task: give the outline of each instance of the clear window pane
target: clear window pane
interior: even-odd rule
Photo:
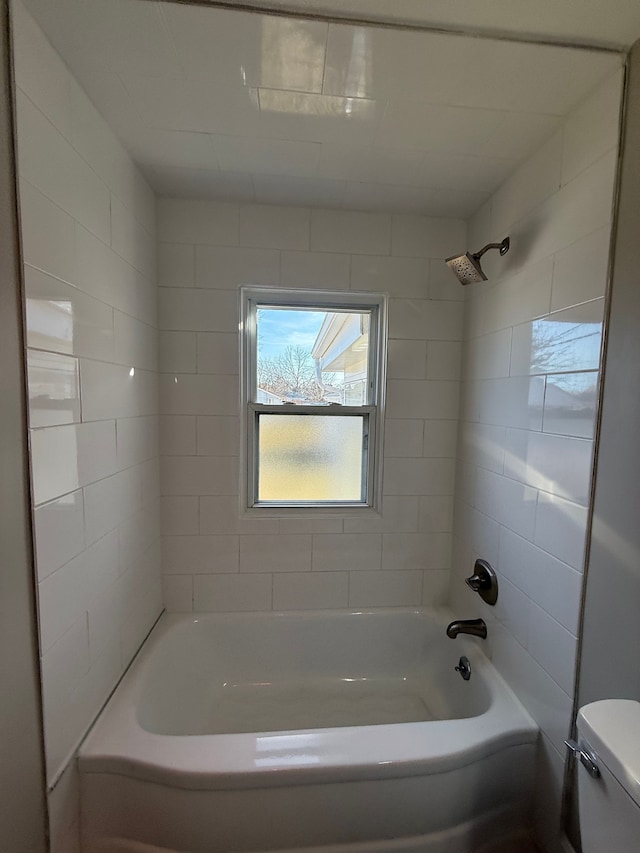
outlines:
[[[258,456],[259,460],[258,501],[282,501],[286,502],[361,501],[365,499],[363,492],[363,466],[367,466],[364,452],[366,416],[281,415],[258,415]]]
[[[272,405],[284,404],[323,405],[334,403],[345,405],[367,405],[370,401],[368,375],[371,310],[324,311],[263,306],[257,306],[257,385],[254,402]]]

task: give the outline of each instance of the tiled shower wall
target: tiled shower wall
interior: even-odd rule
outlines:
[[[157,320],[155,267],[155,198],[144,179],[29,15],[15,3],[15,26],[20,195],[25,265],[30,432],[48,783],[52,785],[161,610],[157,404]],[[73,849],[69,838],[60,849]]]
[[[465,227],[462,221],[403,216],[161,199],[158,206],[163,568],[165,603],[170,611],[226,611],[404,605],[439,602],[446,596],[450,555],[463,310],[462,291],[440,259],[464,249]],[[382,517],[339,517],[239,520],[239,286],[244,284],[343,291],[370,291],[390,293],[389,353]]]
[[[489,625],[489,646],[493,661],[540,726],[542,738],[537,807],[538,835],[546,850],[557,850],[565,739],[570,726],[600,360],[600,349],[616,162],[621,73],[608,80],[568,117],[562,128],[507,181],[470,223],[469,244],[475,248],[510,235],[513,247],[503,259],[495,253],[482,259],[491,281],[468,287],[456,499],[451,603],[458,617],[483,616]],[[487,606],[462,583],[477,556],[490,560],[499,573],[500,593],[495,609]]]

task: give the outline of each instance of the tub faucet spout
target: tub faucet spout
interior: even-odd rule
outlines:
[[[487,626],[483,619],[462,620],[456,620],[450,623],[446,629],[446,633],[449,638],[455,639],[460,634],[467,634],[484,639],[487,637]]]

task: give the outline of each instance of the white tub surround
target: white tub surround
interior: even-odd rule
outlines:
[[[162,529],[164,601],[168,611],[234,611],[303,610],[356,607],[440,605],[446,598],[450,562],[461,343],[463,332],[463,293],[441,260],[465,245],[465,224],[458,219],[161,198],[158,203]],[[389,294],[387,389],[385,403],[382,502],[381,514],[281,516],[240,516],[239,363],[238,328],[241,285],[268,286],[285,289],[334,291],[342,297],[368,292]]]
[[[237,615],[165,615],[80,751],[84,853],[112,850],[251,851],[338,845],[336,849],[429,850],[463,851],[495,834],[522,824],[532,779],[537,728],[475,643],[445,638],[446,615],[422,610]],[[472,678],[465,683],[454,669],[462,653],[471,660]],[[413,837],[420,840],[420,848],[392,846]]]
[[[162,610],[160,577],[155,197],[141,173],[21,3],[13,3],[20,203],[26,308],[26,331],[31,465],[47,782],[57,786],[50,800],[52,850],[67,853],[77,844],[77,826],[71,801],[74,787],[58,780],[87,730]]]
[[[510,233],[512,249],[503,259],[495,252],[486,256],[487,282],[464,288],[467,295],[451,597],[451,606],[461,613],[475,607],[489,625],[489,647],[494,663],[538,723],[542,732],[537,803],[537,844],[550,852],[558,848],[565,752],[564,742],[570,727],[600,369],[600,347],[605,306],[613,194],[617,161],[617,133],[622,71],[607,79],[567,117],[559,131],[511,176],[470,222],[469,244],[472,249]],[[462,583],[477,556],[492,562],[500,578],[500,596],[495,608],[488,607]]]

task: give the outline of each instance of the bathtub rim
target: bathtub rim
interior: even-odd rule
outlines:
[[[506,748],[537,741],[539,728],[475,642],[458,638],[456,651],[470,658],[475,676],[482,678],[491,698],[488,710],[478,716],[449,720],[237,734],[168,735],[149,732],[137,721],[137,703],[143,687],[145,668],[155,651],[156,644],[179,625],[204,619],[220,621],[290,618],[341,618],[395,614],[426,618],[444,627],[452,615],[446,610],[421,607],[388,608],[258,613],[163,613],[77,752],[79,772],[114,774],[188,790],[221,790],[403,777],[442,773],[465,766]],[[269,756],[270,746],[276,751]]]

